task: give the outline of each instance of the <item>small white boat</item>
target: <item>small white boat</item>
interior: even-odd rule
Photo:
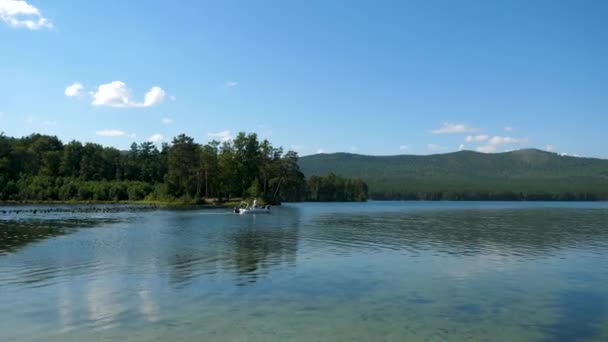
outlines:
[[[270,212],[270,205],[268,205],[261,207],[257,207],[251,206],[247,203],[246,202],[242,202],[239,206],[235,207],[234,212],[234,213],[239,214],[269,214]]]

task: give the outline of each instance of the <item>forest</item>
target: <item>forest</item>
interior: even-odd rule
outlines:
[[[258,197],[267,203],[306,201],[366,201],[368,196],[368,186],[359,179],[342,178],[330,173],[323,177],[313,176],[307,181],[298,164],[298,154],[293,151],[284,152],[281,147],[275,147],[267,140],[260,141],[255,133],[248,134],[241,132],[232,140],[221,142],[213,140],[205,144],[196,143],[192,137],[182,134],[174,138],[171,143],[163,143],[160,147],[151,142],[133,143],[127,152],[93,143],[69,142],[65,144],[55,136],[36,134],[20,138],[9,137],[0,133],[0,201],[29,202],[62,201],[142,201],[193,204],[212,202],[224,202],[233,199]]]
[[[501,153],[483,153],[468,151],[430,155],[371,156],[345,153],[321,154],[300,157],[299,164],[302,171],[310,181],[316,175],[325,175],[330,171],[344,177],[362,179],[369,187],[369,197],[375,200],[463,200],[486,201],[496,200],[517,201],[581,201],[608,200],[608,160],[603,159],[575,157],[534,149],[525,149]]]

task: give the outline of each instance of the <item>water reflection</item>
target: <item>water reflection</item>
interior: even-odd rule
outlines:
[[[87,286],[85,298],[88,309],[89,324],[98,329],[108,329],[114,327],[119,324],[118,316],[126,310],[118,290],[120,285],[113,283],[112,279],[102,278],[97,278],[90,281]]]
[[[584,246],[590,250],[601,250],[608,246],[608,210],[563,209],[559,210],[539,209],[507,210],[467,210],[432,212],[417,212],[370,214],[336,214],[319,216],[312,220],[311,227],[331,227],[331,229],[315,229],[315,238],[323,237],[321,242],[339,246],[342,251],[350,249],[391,249],[405,250],[414,254],[427,251],[443,254],[465,256],[490,255],[496,258],[511,257],[534,257],[554,254],[563,249]]]
[[[580,290],[567,290],[560,294],[557,304],[557,310],[559,314],[559,319],[553,324],[543,327],[548,336],[542,341],[554,341],[558,342],[590,340],[597,338],[601,338],[600,334],[603,322],[605,323],[606,312],[608,309],[608,298],[605,294],[601,294]]]
[[[0,330],[0,340],[56,341],[101,339],[254,340],[439,340],[443,339],[516,340],[606,340],[608,316],[608,264],[608,209],[574,208],[525,208],[445,209],[440,202],[433,210],[409,210],[407,206],[389,210],[373,202],[374,211],[355,203],[336,209],[305,204],[277,208],[270,216],[241,216],[222,211],[162,211],[108,215],[89,220],[79,217],[0,222],[0,233],[12,238],[0,240],[0,291],[0,307],[15,309],[0,311],[0,320],[7,327]]]
[[[252,283],[275,268],[295,266],[298,243],[298,218],[296,209],[286,209],[282,214],[272,218],[248,216],[249,217],[218,215],[207,215],[202,221],[200,216],[176,216],[163,222],[164,227],[171,230],[171,234],[166,241],[170,279],[175,286],[187,286],[199,277],[206,275],[210,276],[226,270],[234,270],[238,285]]]
[[[280,227],[272,227],[264,226],[264,223],[249,228],[239,229],[229,235],[227,242],[229,244],[228,249],[231,253],[231,260],[227,260],[229,264],[233,265],[241,279],[240,285],[256,282],[259,277],[265,274],[274,268],[283,265],[295,267],[298,242],[298,235],[297,222],[292,222]]]
[[[63,222],[27,221],[12,221],[0,220],[0,255],[1,255],[16,251],[21,248],[31,243],[53,237],[67,234],[70,230],[66,230]]]
[[[138,293],[141,302],[140,307],[140,311],[147,321],[151,322],[155,322],[159,321],[160,317],[160,310],[155,300],[155,295],[149,290],[140,290]]]
[[[7,254],[18,250],[30,244],[46,239],[61,236],[75,232],[74,228],[87,228],[118,221],[115,219],[106,218],[100,219],[55,219],[51,220],[42,218],[43,219],[24,219],[0,220],[0,255]]]

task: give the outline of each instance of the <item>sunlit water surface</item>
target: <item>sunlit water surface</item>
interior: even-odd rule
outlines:
[[[90,341],[94,340],[157,341],[217,340],[222,341],[355,341],[462,341],[608,341],[608,203],[559,203],[372,202],[349,204],[291,204],[273,208],[272,215],[238,216],[225,210],[133,211],[113,213],[79,212],[0,214],[0,341]]]

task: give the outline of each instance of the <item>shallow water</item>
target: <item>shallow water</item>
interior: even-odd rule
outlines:
[[[0,216],[0,341],[85,341],[102,339],[138,341],[195,340],[246,341],[291,340],[425,341],[458,340],[493,341],[608,341],[608,203],[388,202],[328,204],[306,203],[273,208],[272,215],[238,216],[223,210],[158,211],[26,213]]]

